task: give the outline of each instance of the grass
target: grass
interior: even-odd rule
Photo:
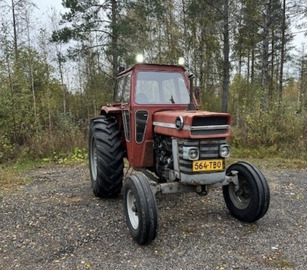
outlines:
[[[15,163],[10,163],[3,165],[0,166],[0,189],[1,191],[6,190],[12,190],[29,183],[31,180],[30,178],[26,178],[21,176],[23,172],[36,167],[38,166],[42,166],[44,162],[40,161],[36,161],[22,160],[23,161],[18,161]]]
[[[10,190],[18,188],[18,187],[26,184],[31,180],[29,179],[21,178],[19,172],[17,172],[13,169],[9,167],[0,167],[0,189],[1,191],[6,190]]]

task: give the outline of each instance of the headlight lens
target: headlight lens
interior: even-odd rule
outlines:
[[[219,152],[221,157],[229,157],[230,155],[230,146],[225,144],[226,145],[222,145],[220,146],[220,150]]]
[[[183,158],[187,160],[198,160],[199,158],[199,149],[196,147],[183,147]]]
[[[192,160],[197,160],[199,157],[199,153],[198,149],[194,148],[191,148],[189,152],[189,158]]]

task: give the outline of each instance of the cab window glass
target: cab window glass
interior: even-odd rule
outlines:
[[[135,99],[136,103],[141,104],[155,103],[159,103],[159,86],[157,81],[153,80],[137,80],[136,84],[136,88]]]
[[[182,74],[180,72],[154,71],[140,71],[137,75],[136,87],[135,98],[135,102],[139,104],[189,104],[189,93]]]
[[[117,96],[115,101],[118,101],[124,103],[129,103],[130,97],[130,84],[131,74],[128,74],[127,76],[119,78],[118,81],[118,87]]]

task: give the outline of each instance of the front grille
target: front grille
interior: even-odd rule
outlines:
[[[195,172],[192,172],[192,165],[193,161],[189,160],[183,159],[183,147],[198,147],[200,150],[200,155],[199,159],[201,160],[212,159],[216,159],[220,158],[219,153],[219,146],[226,143],[226,139],[204,139],[200,140],[178,140],[179,162],[180,170],[182,173],[189,174],[195,174]]]
[[[194,117],[193,119],[192,126],[208,126],[223,125],[227,125],[227,121],[228,121],[226,117],[219,117],[211,116],[209,117]]]
[[[217,134],[222,135],[226,135],[228,132],[229,128],[228,121],[227,117],[221,117],[211,116],[209,117],[194,117],[192,123],[191,130],[191,134],[194,135],[213,135]]]

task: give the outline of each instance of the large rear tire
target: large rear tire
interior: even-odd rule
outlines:
[[[232,215],[238,219],[244,222],[252,222],[256,221],[261,218],[265,215],[269,207],[270,199],[270,193],[266,178],[264,176],[258,168],[251,164],[246,162],[239,162],[230,166],[226,171],[227,175],[231,175],[231,171],[238,171],[239,190],[236,190],[236,186],[232,183],[226,186],[223,186],[223,191],[224,199],[229,210]]]
[[[150,244],[155,238],[157,233],[158,225],[158,218],[156,201],[147,178],[144,174],[138,173],[130,176],[125,180],[124,191],[124,210],[128,227],[132,237],[137,243],[141,245]]]
[[[122,185],[124,164],[123,159],[124,152],[122,146],[121,133],[118,126],[117,120],[113,117],[102,116],[91,120],[89,131],[89,165],[90,169],[91,183],[95,196],[103,197],[105,198],[117,196],[121,191]]]

